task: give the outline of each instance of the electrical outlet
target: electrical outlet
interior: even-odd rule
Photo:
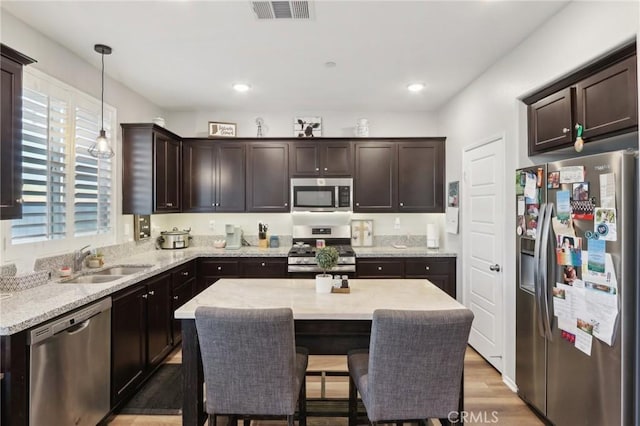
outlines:
[[[210,220],[209,223],[209,229],[212,231],[216,230],[215,229],[215,220]]]
[[[398,230],[399,229],[401,228],[400,217],[396,217],[394,223],[394,229]]]

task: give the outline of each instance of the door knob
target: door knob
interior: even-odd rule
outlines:
[[[499,271],[501,270],[500,265],[496,264],[494,265],[492,265],[488,268],[492,271]]]

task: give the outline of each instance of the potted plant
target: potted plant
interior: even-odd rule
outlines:
[[[323,273],[316,275],[316,293],[330,293],[332,286],[332,275],[326,273],[338,264],[339,252],[333,247],[322,247],[316,253],[316,261],[319,267],[322,269]]]

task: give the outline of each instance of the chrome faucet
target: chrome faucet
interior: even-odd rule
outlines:
[[[87,250],[88,251],[83,251],[86,249],[91,245],[87,245],[78,250],[74,251],[73,262],[73,268],[74,272],[79,272],[82,268],[82,264],[85,258],[91,254],[91,252]]]

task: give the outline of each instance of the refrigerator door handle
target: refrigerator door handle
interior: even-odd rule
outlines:
[[[542,318],[542,312],[541,307],[542,301],[541,276],[541,264],[540,262],[542,231],[545,218],[546,208],[546,204],[542,204],[539,209],[539,212],[537,232],[534,248],[534,275],[535,305],[538,330],[541,337],[546,338],[546,334],[545,325]]]
[[[554,266],[548,262],[548,255],[549,241],[552,235],[551,228],[551,223],[553,215],[553,203],[548,203],[545,210],[544,221],[542,226],[540,256],[540,281],[541,295],[540,302],[545,333],[545,337],[548,341],[552,341],[552,335],[550,314],[549,305],[549,295],[548,280],[549,268]]]

